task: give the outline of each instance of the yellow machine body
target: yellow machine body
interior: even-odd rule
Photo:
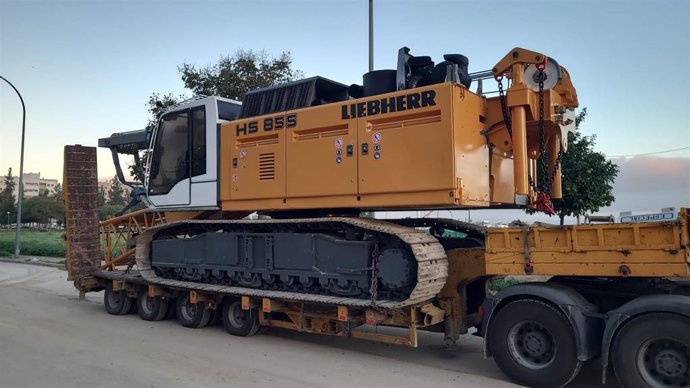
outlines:
[[[484,207],[490,206],[489,150],[484,134],[485,105],[483,98],[456,84],[446,83],[428,87],[375,96],[232,122],[221,127],[221,201],[224,210],[264,209],[355,208],[443,207],[463,206]],[[263,131],[265,122],[281,122],[286,122],[286,128]],[[258,131],[246,134],[242,128],[258,124]]]
[[[505,127],[499,97],[488,98],[474,93],[459,84],[447,82],[429,86],[233,121],[222,125],[220,131],[220,200],[223,211],[264,211],[306,209],[328,209],[484,208],[496,205],[515,205],[518,194],[535,196],[531,188],[525,194],[516,189],[515,176],[526,181],[530,175],[536,180],[536,160],[540,154],[538,119],[539,93],[515,82],[507,98],[508,109],[519,109],[524,116],[523,122],[513,125],[513,137]],[[577,100],[566,100],[563,96],[575,94],[568,78],[566,91],[548,90],[544,92],[545,115],[544,119],[547,144],[557,145],[563,141],[558,111],[577,106]],[[515,163],[516,136],[522,136],[520,147],[532,160],[531,166]],[[552,196],[560,197],[560,171],[553,183]]]

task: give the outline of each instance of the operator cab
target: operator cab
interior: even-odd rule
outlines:
[[[151,137],[149,148],[151,152],[148,161],[148,173],[146,177],[146,196],[150,207],[159,210],[173,210],[177,208],[218,209],[218,162],[219,128],[221,123],[231,121],[239,117],[241,106],[240,102],[215,96],[190,99],[172,107],[163,114]]]

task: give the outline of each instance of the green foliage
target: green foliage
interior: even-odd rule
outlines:
[[[54,188],[53,197],[60,200],[60,201],[64,201],[62,187],[60,183],[57,183]]]
[[[104,207],[102,206],[106,205],[106,194],[105,189],[103,185],[101,185],[99,186],[98,197],[98,204],[99,208]]]
[[[292,68],[292,58],[290,52],[284,52],[278,57],[269,57],[265,51],[256,52],[249,50],[240,50],[231,56],[222,56],[217,63],[197,69],[195,65],[185,63],[178,68],[186,88],[192,90],[193,94],[210,95],[216,95],[241,101],[248,91],[291,81],[302,76],[301,72]]]
[[[106,220],[113,217],[125,207],[121,205],[113,205],[107,204],[102,206],[98,209],[98,218],[102,221]]]
[[[124,205],[120,204],[118,205],[106,204],[100,207],[99,208],[99,219],[102,221],[113,217],[124,208]]]
[[[580,132],[570,133],[568,141],[568,148],[561,160],[563,196],[562,200],[554,201],[554,208],[562,226],[565,216],[583,216],[588,212],[597,212],[601,206],[609,206],[614,202],[615,198],[613,194],[613,184],[619,172],[619,167],[606,159],[603,154],[594,151],[596,136],[582,136]],[[587,111],[585,107],[576,117],[576,128],[586,119]],[[546,177],[539,177],[541,182]]]
[[[292,64],[293,59],[290,52],[283,52],[277,57],[270,57],[265,51],[239,50],[231,56],[222,56],[217,63],[199,68],[192,64],[185,63],[177,67],[186,88],[196,95],[213,95],[242,101],[245,94],[249,91],[295,80],[303,77],[303,72],[293,69]],[[161,116],[167,109],[185,99],[184,95],[152,93],[147,104],[150,115],[148,126],[156,125]],[[140,166],[133,162],[127,166],[130,175],[138,182],[143,182],[148,156],[148,151],[142,151],[140,155]]]
[[[165,94],[154,93],[149,97],[148,106],[148,110],[150,115],[148,124],[149,126],[153,125],[155,126],[162,115],[167,109],[178,103],[186,98],[185,95],[180,94],[176,96],[171,93]]]
[[[52,222],[50,221],[61,222],[64,218],[64,205],[61,200],[57,200],[55,197],[41,196],[36,197],[30,197],[23,201],[22,216],[22,222],[33,222],[45,224]]]
[[[115,175],[110,182],[110,187],[107,193],[107,204],[110,205],[125,207],[123,206],[126,205],[127,201],[124,188],[122,184],[119,181]]]
[[[42,231],[22,229],[21,234],[21,255],[28,255],[54,257],[65,257],[66,253],[66,243],[61,237],[63,231]],[[15,237],[15,232],[13,229],[0,231],[0,256],[12,256],[14,253]]]
[[[519,279],[512,277],[494,277],[489,280],[487,285],[489,290],[490,291],[495,293],[500,291],[505,288],[513,285],[518,284],[521,282]]]
[[[14,178],[12,174],[12,168],[9,168],[7,174],[2,178],[4,181],[4,187],[2,191],[0,191],[0,224],[8,224],[8,220],[7,213],[10,212],[10,217],[14,216],[16,220],[16,199],[13,193],[15,188]],[[10,219],[9,224],[13,223],[12,219]]]

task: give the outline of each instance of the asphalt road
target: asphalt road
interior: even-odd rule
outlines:
[[[462,336],[458,350],[451,352],[441,350],[442,338],[441,334],[421,333],[419,349],[411,349],[365,341],[298,333],[277,328],[250,338],[229,336],[221,326],[195,330],[182,327],[174,320],[155,322],[142,321],[137,315],[111,316],[104,312],[101,293],[88,294],[87,300],[79,300],[77,292],[65,278],[65,272],[55,268],[0,262],[0,386],[4,388],[27,387],[203,387],[437,387],[512,387],[491,360],[483,360],[481,338]],[[599,370],[594,363],[589,363],[572,386],[577,387],[598,386]]]

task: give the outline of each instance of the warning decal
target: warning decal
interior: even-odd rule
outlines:
[[[380,133],[379,132],[375,132],[372,136],[372,142],[374,143],[378,143],[380,142],[382,138]]]

